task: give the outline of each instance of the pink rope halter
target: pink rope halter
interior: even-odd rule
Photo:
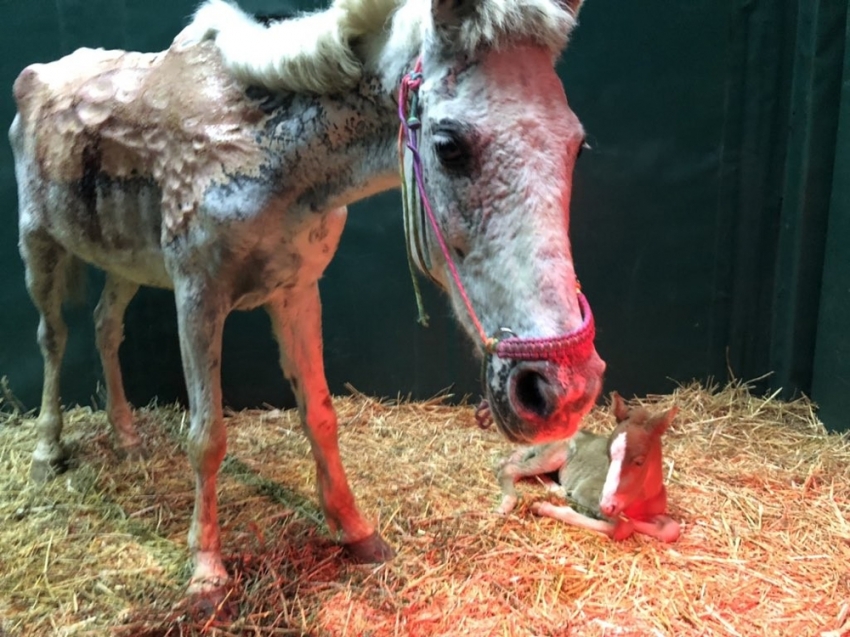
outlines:
[[[418,145],[418,132],[420,128],[418,91],[422,81],[422,63],[419,57],[412,72],[403,77],[399,91],[398,112],[400,121],[399,138],[400,169],[404,194],[405,216],[409,215],[406,178],[404,172],[404,146],[412,153],[413,176],[420,201],[435,235],[454,283],[487,354],[493,354],[504,359],[532,361],[550,361],[562,366],[579,367],[591,356],[595,334],[594,320],[588,301],[579,289],[578,298],[583,318],[582,323],[577,329],[567,334],[548,338],[519,338],[506,328],[497,335],[488,337],[475,311],[465,289],[425,192],[421,158]]]

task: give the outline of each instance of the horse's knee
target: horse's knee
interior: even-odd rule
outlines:
[[[187,449],[190,462],[198,474],[207,475],[211,472],[215,473],[220,465],[226,453],[226,434],[222,418],[211,417],[205,418],[199,416],[197,421],[192,424],[187,441]]]

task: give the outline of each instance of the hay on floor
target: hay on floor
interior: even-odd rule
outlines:
[[[174,407],[140,409],[136,415],[151,457],[141,462],[119,462],[113,451],[105,414],[77,408],[66,413],[66,438],[71,445],[75,466],[46,486],[30,485],[27,471],[36,435],[32,418],[9,415],[0,432],[0,635],[372,635],[454,636],[633,635],[782,635],[836,637],[850,634],[850,447],[847,437],[827,434],[805,399],[790,403],[751,395],[745,386],[734,384],[717,391],[689,385],[668,396],[652,396],[639,401],[661,411],[676,403],[681,411],[664,441],[672,515],[683,522],[683,536],[672,546],[639,536],[620,543],[532,515],[527,503],[550,496],[533,484],[521,486],[522,505],[506,519],[492,513],[500,498],[492,466],[512,449],[494,430],[480,431],[469,407],[452,407],[437,399],[428,402],[378,401],[358,394],[334,400],[340,416],[342,454],[358,501],[399,555],[380,567],[349,564],[328,535],[314,493],[314,465],[293,411],[245,411],[228,416],[229,450],[219,479],[220,515],[227,566],[235,581],[226,604],[236,619],[225,624],[188,613],[180,598],[189,574],[185,538],[193,501],[193,481],[184,452],[186,413]],[[612,421],[606,408],[598,408],[585,421],[592,430],[608,430]]]

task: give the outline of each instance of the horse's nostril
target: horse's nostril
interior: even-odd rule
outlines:
[[[514,395],[517,406],[542,418],[548,417],[554,409],[551,398],[551,388],[547,379],[539,372],[532,370],[517,371],[514,388]]]

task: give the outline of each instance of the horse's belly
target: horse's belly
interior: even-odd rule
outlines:
[[[171,280],[166,270],[160,242],[161,226],[161,190],[150,181],[140,179],[112,180],[98,177],[94,186],[82,187],[78,185],[57,185],[52,188],[49,196],[53,199],[46,225],[57,240],[76,256],[108,272],[114,273],[142,285],[166,288],[172,288]]]

